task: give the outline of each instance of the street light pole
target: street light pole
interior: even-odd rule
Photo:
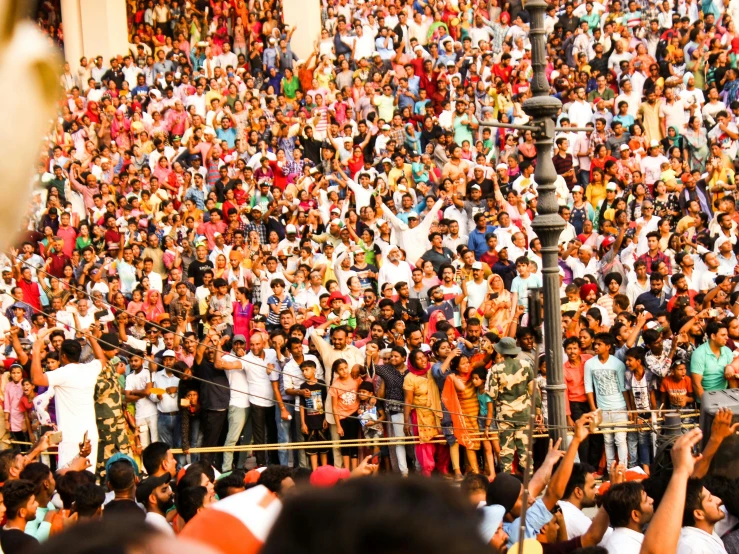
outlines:
[[[554,183],[557,176],[552,159],[553,142],[555,129],[554,119],[562,105],[558,99],[550,96],[550,87],[545,73],[546,65],[546,35],[544,25],[544,16],[548,3],[544,0],[528,0],[524,6],[531,18],[530,35],[533,73],[532,92],[533,96],[524,102],[523,109],[533,120],[533,125],[539,129],[534,134],[537,153],[537,161],[534,176],[539,192],[537,207],[538,214],[531,224],[542,244],[543,268],[544,338],[547,368],[547,391],[549,435],[555,441],[559,438],[566,439],[565,389],[563,370],[561,308],[559,286],[558,239],[565,226],[565,222],[559,215]]]

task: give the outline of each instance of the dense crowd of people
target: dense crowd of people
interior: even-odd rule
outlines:
[[[277,0],[129,0],[129,50],[111,59],[66,60],[58,117],[45,139],[34,190],[16,245],[0,257],[3,349],[0,473],[7,522],[0,539],[4,552],[20,551],[102,513],[145,519],[163,533],[215,542],[212,514],[239,512],[247,501],[271,514],[249,542],[260,549],[273,521],[278,529],[263,549],[292,549],[298,528],[288,515],[308,517],[300,498],[329,508],[350,493],[376,495],[387,485],[336,481],[377,472],[442,477],[456,483],[479,511],[481,538],[500,553],[518,540],[525,467],[534,467],[524,531],[545,552],[739,552],[739,512],[731,470],[709,466],[721,442],[735,433],[731,410],[718,412],[702,458],[692,459],[689,445],[701,440],[697,429],[676,440],[671,460],[658,443],[658,410],[695,414],[704,395],[739,384],[739,277],[735,172],[739,113],[739,1],[551,0],[544,19],[549,93],[561,101],[553,157],[556,197],[565,227],[559,238],[560,294],[568,443],[552,445],[525,432],[532,419],[538,433],[548,431],[547,370],[535,291],[542,286],[541,242],[533,229],[538,195],[536,134],[485,123],[528,124],[522,105],[532,95],[531,16],[519,0],[331,0],[320,3],[321,32],[312,44],[296,44]],[[63,47],[64,27],[58,0],[45,0],[36,19],[49,40]],[[454,504],[436,484],[397,485],[399,506],[409,506],[401,494],[437,495]],[[666,544],[657,542],[657,524],[675,532]],[[599,478],[610,483],[609,491],[595,489]],[[592,520],[581,510],[600,505]]]

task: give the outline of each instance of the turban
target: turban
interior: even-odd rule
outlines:
[[[591,292],[597,292],[598,289],[596,284],[586,284],[581,287],[579,293],[581,300],[585,300],[590,293]]]

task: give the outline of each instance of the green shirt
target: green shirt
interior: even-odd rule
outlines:
[[[720,354],[718,358],[710,348],[710,343],[706,342],[698,347],[694,352],[692,356],[690,365],[691,373],[702,376],[702,385],[705,391],[722,390],[727,388],[728,384],[724,375],[725,367],[734,360],[731,350],[725,346],[721,347]]]

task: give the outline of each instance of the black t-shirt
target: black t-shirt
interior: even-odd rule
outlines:
[[[582,547],[581,536],[565,541],[562,541],[550,544],[542,544],[543,554],[567,554],[576,550]]]
[[[304,382],[300,387],[301,390],[307,390],[311,391],[311,396],[307,398],[300,396],[299,399],[301,406],[305,408],[305,422],[309,430],[319,430],[323,429],[323,424],[325,417],[324,411],[326,398],[326,388],[317,383],[311,384]]]
[[[11,554],[27,552],[39,546],[39,542],[36,538],[29,535],[24,532],[17,529],[4,529],[0,529],[0,547],[2,547],[2,551],[7,554]]]
[[[468,181],[466,188],[466,194],[468,197],[471,193],[471,188],[473,185],[477,185],[481,188],[482,198],[486,198],[493,195],[494,187],[494,182],[490,179],[486,178],[479,182],[475,180]]]
[[[213,265],[211,261],[207,260],[203,262],[196,259],[189,264],[188,270],[188,278],[193,278],[195,287],[199,287],[203,285],[203,276],[206,271],[210,269],[211,270],[213,269]]]
[[[200,364],[195,363],[192,368],[195,376],[208,381],[208,383],[201,382],[200,389],[200,401],[201,405],[204,410],[227,410],[229,405],[230,392],[229,383],[224,371],[216,369],[214,364],[204,358]]]

